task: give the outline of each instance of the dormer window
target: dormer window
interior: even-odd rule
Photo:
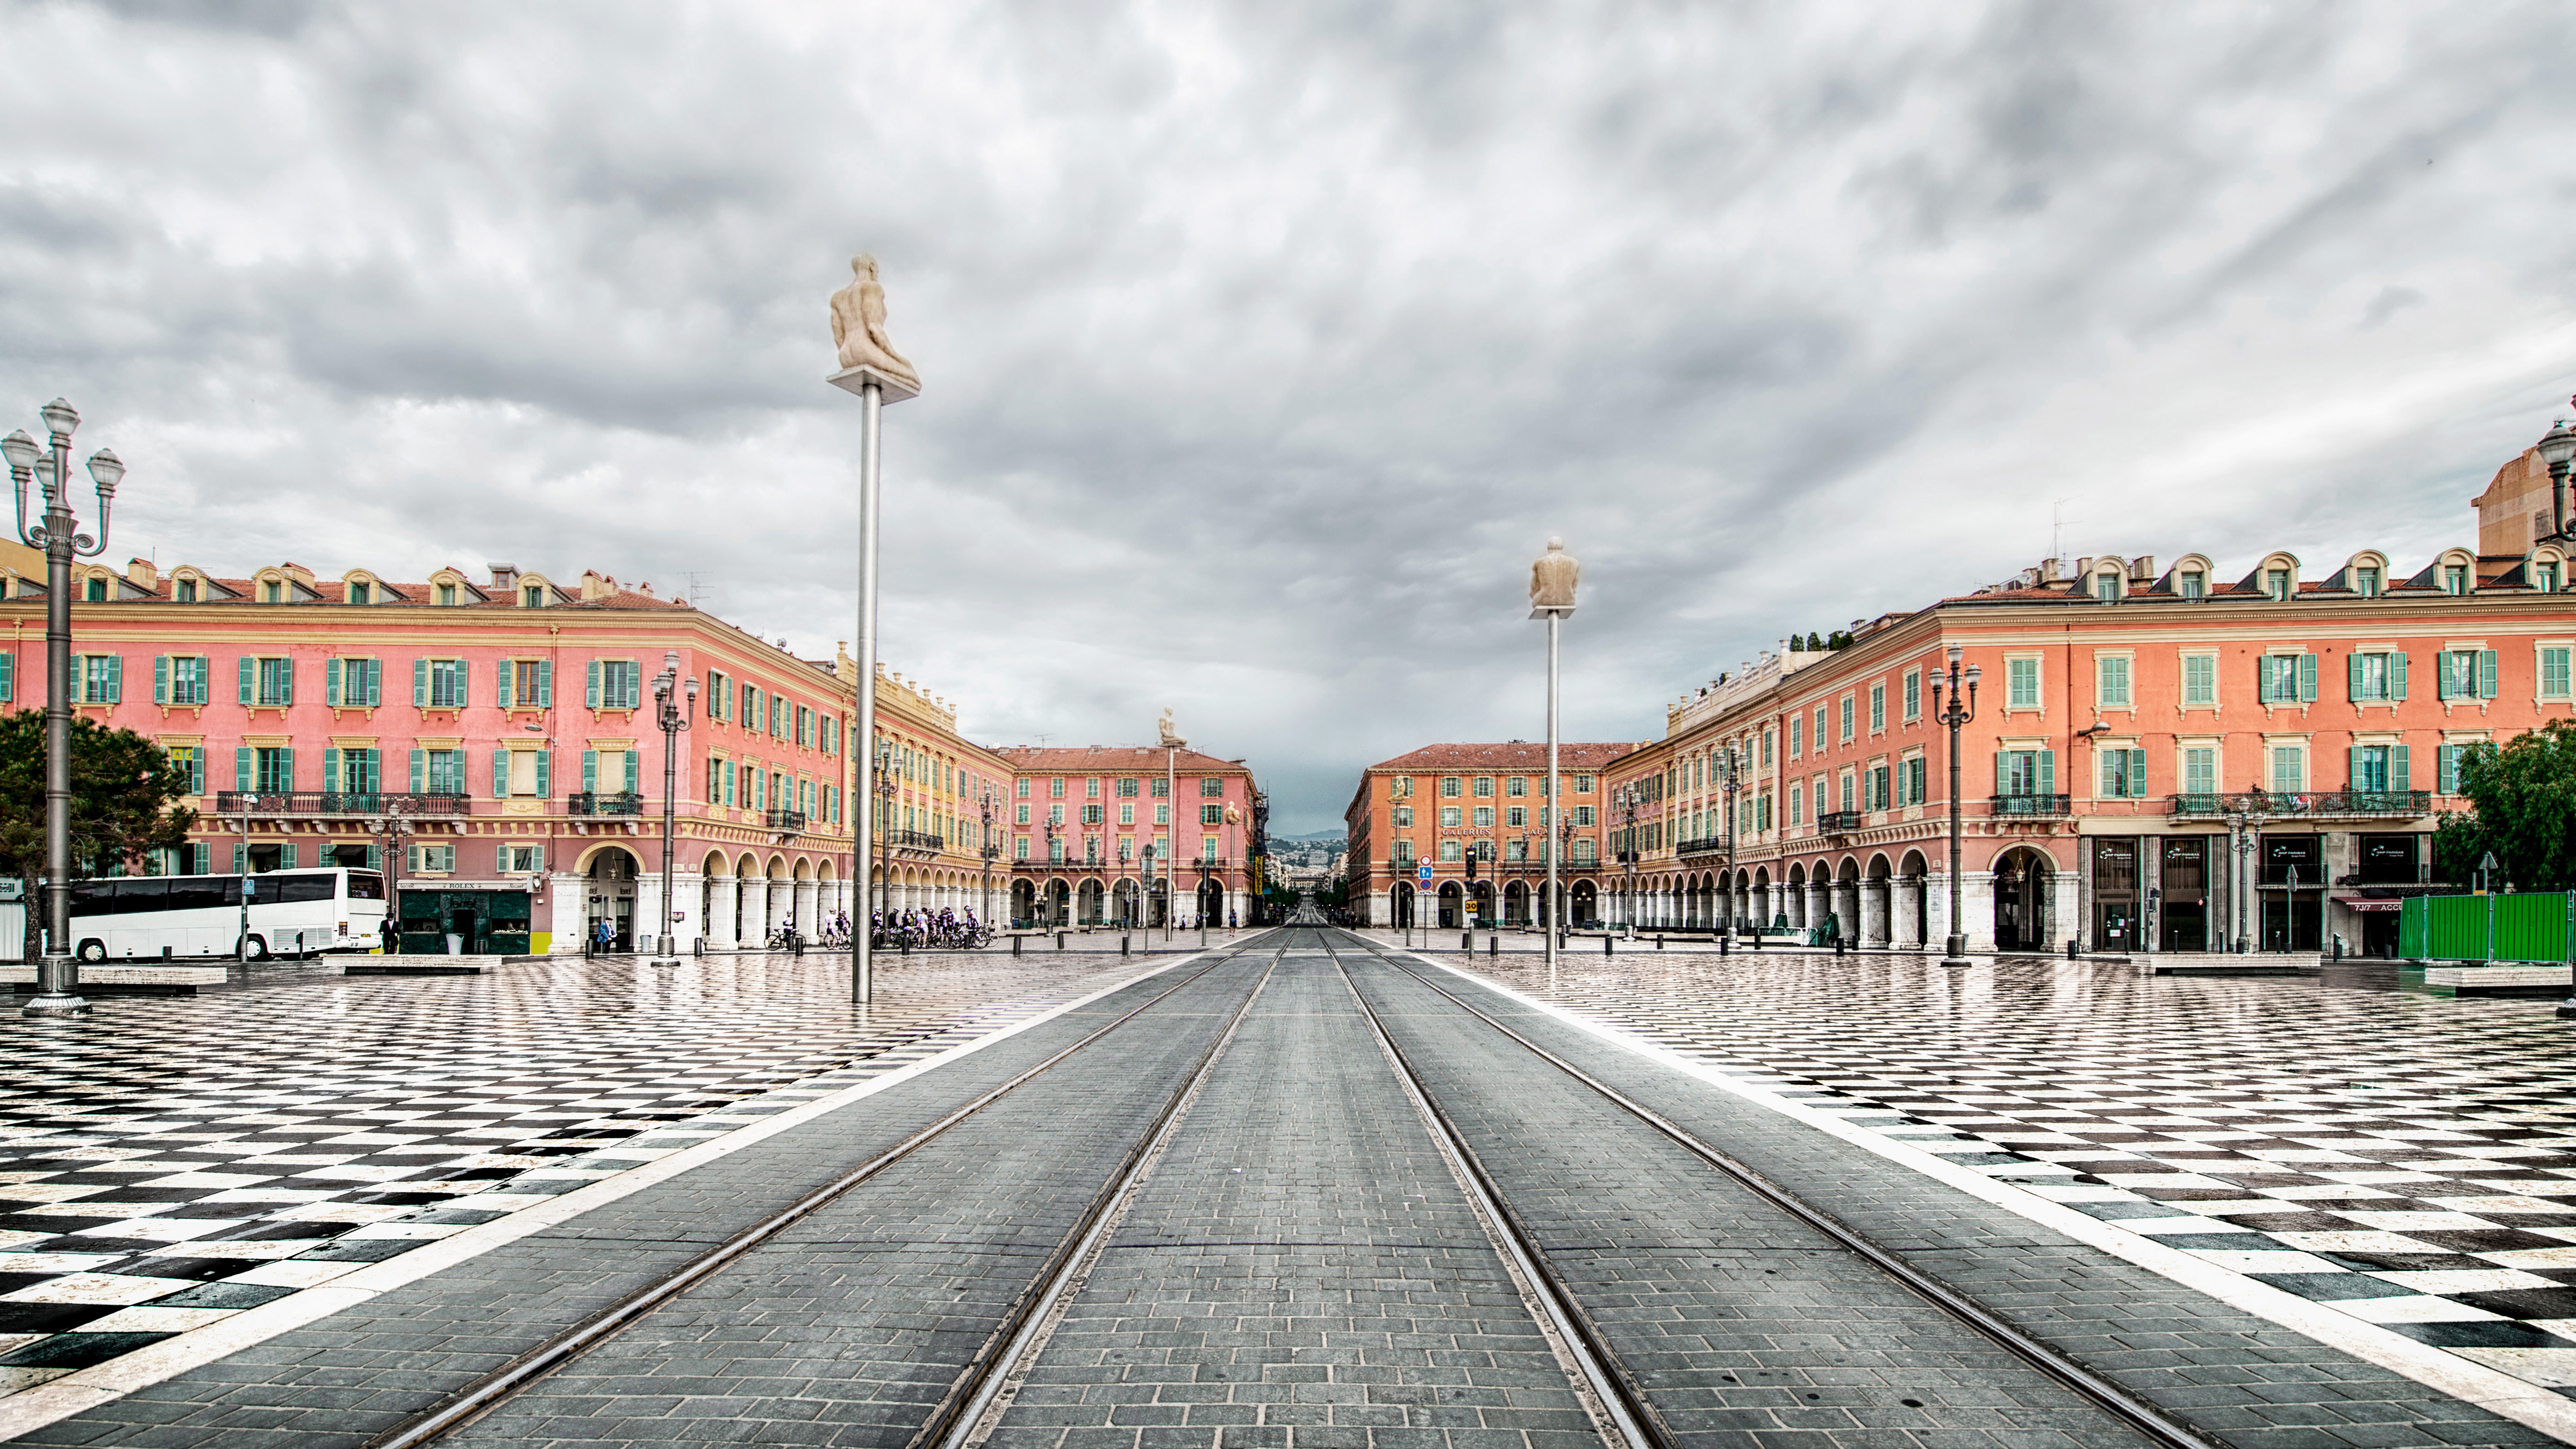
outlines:
[[[2196,601],[2205,597],[2206,587],[2205,576],[2202,572],[2194,570],[2181,572],[2178,576],[2178,588],[2182,599]]]
[[[199,597],[198,584],[193,578],[180,578],[174,584],[174,602],[197,602]]]
[[[280,581],[271,580],[262,583],[262,602],[272,604],[282,603],[283,599],[283,585]]]
[[[86,581],[86,600],[90,602],[105,602],[109,598],[107,581],[103,578],[93,577]]]
[[[539,608],[544,607],[543,587],[539,585],[529,585],[524,588],[523,594],[524,606],[528,608]]]
[[[371,603],[371,590],[369,584],[362,582],[352,582],[347,587],[347,603],[362,605]]]
[[[2102,603],[2116,601],[2120,596],[2120,576],[2115,572],[2105,571],[2095,576],[2094,598]]]
[[[456,586],[451,583],[441,583],[436,586],[436,601],[439,606],[454,606],[458,600]]]
[[[2465,595],[2468,591],[2468,568],[2463,565],[2445,565],[2442,571],[2442,586],[2445,593],[2455,595]]]
[[[2381,571],[2375,567],[2358,567],[2353,570],[2353,590],[2362,597],[2375,598],[2381,595]]]
[[[2265,575],[2265,583],[2268,596],[2275,601],[2287,601],[2291,598],[2292,580],[2290,572],[2285,569],[2269,569]]]
[[[2554,593],[2559,591],[2561,574],[2559,565],[2555,562],[2542,562],[2534,568],[2534,582],[2537,589],[2544,593]]]

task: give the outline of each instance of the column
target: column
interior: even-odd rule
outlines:
[[[1995,875],[1990,868],[1964,871],[1961,884],[1961,910],[1968,951],[1974,953],[1992,954],[1996,949],[1995,926]],[[1946,896],[1946,880],[1942,889]]]
[[[1882,949],[1890,943],[1890,882],[1884,878],[1868,878],[1861,883],[1861,943],[1867,949]]]
[[[588,880],[584,875],[566,872],[555,872],[548,877],[547,908],[551,937],[546,954],[561,955],[578,955],[582,952]]]
[[[1830,911],[1827,881],[1819,875],[1810,874],[1804,890],[1804,919],[1801,924],[1807,931],[1818,931],[1822,929],[1825,915]]]
[[[681,918],[656,927],[674,936],[677,952],[685,954],[693,950],[693,943],[703,935],[701,876],[696,868],[683,865],[674,869],[671,891],[675,904],[669,910],[675,910]]]
[[[1834,903],[1833,908],[1841,938],[1847,941],[1857,941],[1860,937],[1860,918],[1859,885],[1858,881],[1843,881],[1838,878],[1833,883],[1830,894]]]
[[[2048,912],[2052,929],[2042,944],[2052,953],[2062,951],[2064,941],[2070,937],[2078,938],[2080,950],[2089,938],[2088,895],[2078,872],[2062,869],[2056,872]]]
[[[1898,878],[1895,885],[1895,928],[1892,934],[1894,944],[1900,947],[1919,948],[1926,944],[1918,928],[1924,897],[1925,881],[1917,875]]]

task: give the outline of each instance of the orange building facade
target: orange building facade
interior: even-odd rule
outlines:
[[[1253,924],[1261,887],[1267,804],[1247,764],[1180,747],[1093,746],[1068,748],[1007,748],[996,752],[1014,772],[1014,784],[1000,830],[1008,841],[1012,920],[1041,927],[1111,922],[1187,926]]]
[[[2279,551],[2226,568],[2198,553],[2170,563],[2111,555],[2047,561],[2011,580],[1914,612],[1855,623],[1848,648],[1816,653],[1782,645],[1668,707],[1665,738],[1622,757],[1614,782],[1641,802],[1613,849],[1634,859],[1634,896],[1622,891],[1615,914],[1640,924],[1706,928],[1751,922],[1892,949],[1937,948],[1946,934],[1950,752],[1933,693],[1952,647],[1983,676],[1959,744],[1964,930],[1976,951],[2285,949],[2394,954],[2398,900],[2434,886],[2428,838],[2441,812],[2456,810],[2460,751],[2575,713],[2576,594],[2568,590],[2571,543],[2536,455],[2510,462],[2480,501],[2482,553],[2459,547],[2405,566],[2369,549],[2322,573]]]
[[[1600,920],[1614,873],[1605,875],[1606,787],[1611,771],[1631,772],[1630,755],[1640,747],[1626,744],[1560,743],[1558,765],[1568,807],[1560,818],[1547,809],[1547,746],[1518,742],[1435,744],[1367,767],[1345,812],[1348,846],[1344,865],[1353,908],[1370,925],[1462,928],[1466,923],[1535,924],[1544,920],[1549,836],[1557,837],[1567,920],[1578,925]]]

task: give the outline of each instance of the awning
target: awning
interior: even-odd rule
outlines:
[[[2375,912],[2394,913],[2402,912],[2402,899],[2335,896],[2334,901],[2352,910],[2367,913]]]

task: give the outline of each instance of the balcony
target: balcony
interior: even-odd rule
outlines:
[[[793,832],[800,832],[806,827],[808,816],[802,811],[772,809],[764,812],[764,824],[769,829]]]
[[[945,846],[944,838],[938,834],[909,830],[893,830],[880,833],[879,839],[882,844],[895,849],[918,851],[930,854],[939,853]],[[791,815],[799,827],[805,817],[789,812],[773,812],[773,817],[783,813]]]
[[[635,816],[643,814],[643,798],[639,792],[581,792],[568,795],[566,813],[575,816]]]
[[[2062,794],[2015,794],[1990,796],[1988,813],[1990,817],[2010,819],[2046,819],[2066,817],[2069,813],[2069,795]]]
[[[2415,817],[2430,814],[2432,791],[2346,791],[2283,793],[2257,791],[2237,794],[2191,793],[2172,795],[2170,812],[2174,817],[2218,819],[2237,814],[2267,818],[2292,817]]]
[[[321,816],[461,816],[469,814],[468,797],[461,793],[303,792],[226,792],[215,795],[214,815]]]
[[[1864,819],[1863,811],[1835,811],[1821,814],[1817,818],[1817,826],[1820,833],[1827,835],[1842,835],[1861,829]]]
[[[1726,853],[1729,844],[1724,836],[1711,836],[1681,841],[1676,848],[1677,855],[1685,856]]]

